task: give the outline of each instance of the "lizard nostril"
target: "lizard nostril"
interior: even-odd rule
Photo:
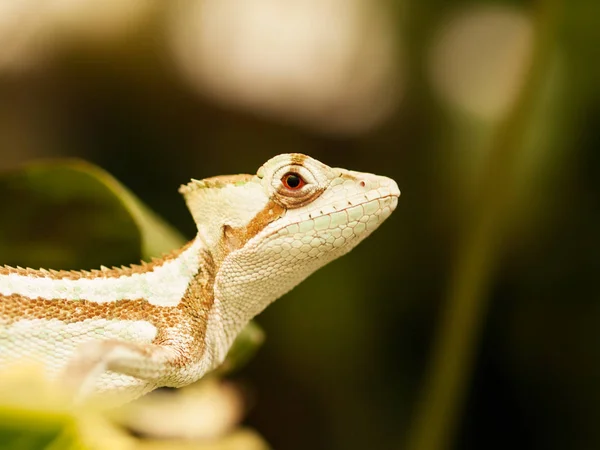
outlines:
[[[363,189],[366,185],[365,181],[363,180],[362,179],[359,183],[360,187],[363,187]]]

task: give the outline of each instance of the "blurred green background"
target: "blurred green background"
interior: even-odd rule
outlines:
[[[190,179],[233,173],[253,173],[266,159],[283,152],[303,152],[334,166],[391,176],[403,191],[397,211],[376,233],[349,255],[324,268],[259,316],[268,340],[253,362],[235,377],[247,386],[253,406],[246,420],[276,449],[587,449],[600,448],[600,287],[596,281],[600,266],[600,57],[600,3],[595,0],[486,1],[280,0],[139,0],[98,2],[21,0],[0,2],[0,170],[42,158],[79,157],[101,166],[131,189],[155,211],[191,239],[195,227],[176,188]]]

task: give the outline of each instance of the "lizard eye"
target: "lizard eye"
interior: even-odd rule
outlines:
[[[305,205],[321,194],[325,188],[327,180],[321,180],[308,168],[302,165],[296,164],[287,164],[276,169],[270,179],[274,195],[274,199],[287,209],[301,207]]]
[[[288,189],[294,191],[300,190],[306,183],[302,177],[296,173],[288,172],[281,179],[282,184]]]

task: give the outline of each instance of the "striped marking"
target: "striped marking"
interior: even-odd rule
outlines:
[[[54,276],[46,271],[6,270],[0,276],[0,296],[18,295],[30,298],[60,299],[70,301],[86,300],[92,302],[103,303],[121,300],[136,300],[142,298],[152,305],[163,306],[178,306],[191,280],[199,270],[200,262],[198,257],[201,247],[201,242],[196,240],[178,255],[159,264],[142,266],[140,271],[111,269],[102,277],[103,271],[96,271],[91,277],[83,277],[81,272],[63,272],[74,276]]]

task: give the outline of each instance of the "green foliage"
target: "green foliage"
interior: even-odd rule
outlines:
[[[96,268],[101,265],[112,266],[139,261],[141,257],[142,232],[122,201],[109,186],[115,183],[109,176],[83,162],[68,161],[34,165],[2,175],[0,179],[0,215],[11,220],[2,220],[0,227],[0,252],[3,264],[60,269]]]
[[[73,425],[74,419],[68,415],[28,410],[20,410],[16,408],[1,408],[0,413],[0,441],[3,449],[12,450],[39,449],[65,449],[73,450],[81,448],[78,438]]]
[[[0,253],[5,264],[39,267],[83,269],[132,263],[141,259],[159,255],[182,245],[185,238],[152,212],[127,189],[111,176],[99,168],[82,161],[65,160],[34,164],[0,176],[0,216],[12,218],[0,224]]]

